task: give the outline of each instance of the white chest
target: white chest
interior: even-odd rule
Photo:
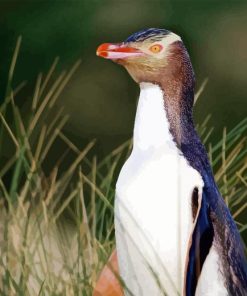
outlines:
[[[144,283],[141,286],[144,291],[142,295],[163,295],[155,282],[155,277],[150,273],[149,269],[151,269],[159,279],[168,295],[175,295],[177,291],[181,292],[184,279],[184,273],[188,244],[192,229],[192,192],[195,187],[202,188],[202,182],[198,173],[189,167],[184,159],[180,156],[173,154],[155,154],[151,157],[146,159],[134,152],[124,166],[117,182],[115,208],[115,221],[117,241],[117,249],[119,256],[121,274],[125,280],[127,285],[133,288],[136,293],[137,283]],[[135,275],[139,280],[133,280]]]
[[[161,295],[165,292],[169,295],[176,295],[182,291],[184,276],[185,263],[188,245],[193,223],[192,218],[192,193],[194,188],[198,187],[200,193],[203,183],[199,173],[190,167],[175,145],[169,132],[169,125],[167,121],[163,104],[163,96],[161,90],[156,86],[145,85],[140,97],[136,119],[134,134],[134,148],[131,155],[123,167],[118,180],[116,188],[115,215],[115,222],[117,246],[121,276],[130,290],[135,295]]]

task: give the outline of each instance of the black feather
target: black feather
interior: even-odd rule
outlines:
[[[151,28],[149,29],[144,29],[135,33],[128,37],[125,41],[125,43],[132,42],[138,42],[143,41],[150,38],[157,40],[162,38],[165,36],[170,34],[171,32],[167,30],[163,29]]]

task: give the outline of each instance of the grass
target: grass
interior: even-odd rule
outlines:
[[[114,246],[113,206],[115,181],[122,164],[131,151],[131,140],[124,143],[103,159],[99,160],[92,151],[95,141],[90,142],[84,147],[77,147],[65,134],[64,127],[68,119],[62,108],[58,110],[55,104],[65,86],[79,65],[78,61],[69,72],[64,71],[57,78],[54,72],[59,59],[56,59],[46,75],[39,74],[33,92],[27,96],[25,110],[19,107],[18,97],[26,83],[22,83],[14,90],[12,86],[13,75],[21,39],[18,40],[11,66],[5,99],[0,108],[0,227],[0,295],[91,295],[99,272],[105,263]],[[221,191],[246,242],[247,218],[247,147],[246,143],[247,125],[247,117],[231,130],[224,129],[222,136],[217,143],[211,144],[210,139],[213,130],[208,127],[209,117],[197,128],[208,150],[215,177]],[[52,149],[56,149],[56,157],[53,161]]]

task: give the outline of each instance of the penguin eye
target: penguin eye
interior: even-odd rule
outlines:
[[[149,49],[151,52],[155,53],[159,53],[163,48],[160,44],[156,44],[152,45]]]

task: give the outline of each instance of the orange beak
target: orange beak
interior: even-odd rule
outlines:
[[[141,56],[145,55],[142,51],[136,48],[130,47],[123,43],[114,44],[112,43],[106,43],[102,44],[97,48],[96,55],[107,59],[113,59],[111,60],[119,59],[123,59],[131,57]]]

